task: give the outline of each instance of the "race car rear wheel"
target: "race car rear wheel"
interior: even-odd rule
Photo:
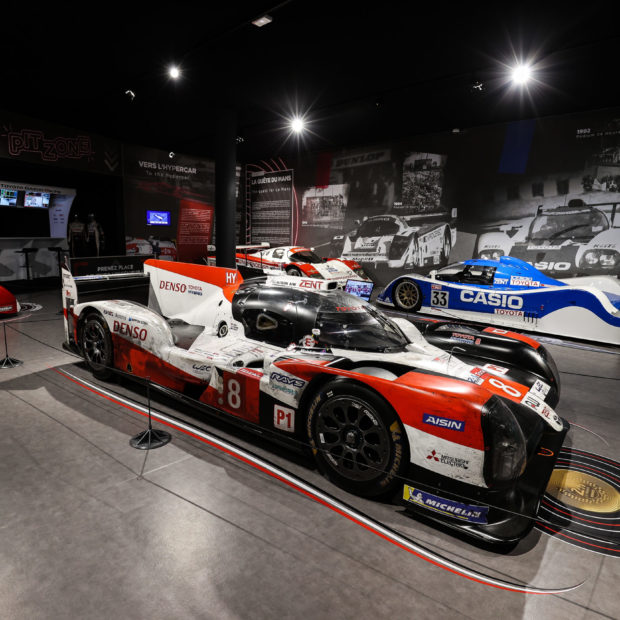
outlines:
[[[298,277],[302,277],[302,273],[300,269],[296,267],[288,267],[286,270],[287,275]]]
[[[422,306],[422,296],[420,288],[414,281],[407,279],[403,279],[394,286],[393,298],[395,306],[400,309],[409,312],[415,312]]]
[[[100,379],[109,379],[113,374],[111,369],[113,364],[113,345],[108,325],[99,313],[94,312],[87,315],[81,330],[81,349],[87,364],[94,376]]]
[[[401,482],[400,478],[404,473],[409,461],[409,451],[404,427],[389,404],[376,393],[370,389],[350,381],[335,380],[326,384],[315,397],[310,405],[307,422],[308,437],[319,469],[325,476],[339,487],[361,496],[374,497],[390,493]]]

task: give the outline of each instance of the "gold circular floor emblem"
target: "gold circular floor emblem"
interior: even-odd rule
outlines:
[[[547,488],[547,492],[565,505],[595,513],[614,513],[620,510],[620,493],[612,486],[606,482],[596,477],[586,473],[565,469],[555,469],[552,474]]]

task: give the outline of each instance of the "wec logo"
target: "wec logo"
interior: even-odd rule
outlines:
[[[465,423],[464,421],[440,417],[429,414],[423,414],[423,423],[443,428],[459,431],[461,432],[464,431]]]
[[[462,290],[460,296],[460,300],[468,303],[481,304],[496,307],[505,307],[516,310],[522,309],[523,303],[523,299],[519,296],[504,294],[506,293],[467,290]]]
[[[159,288],[165,290],[182,293],[186,292],[187,288],[186,284],[166,281],[161,280]]]

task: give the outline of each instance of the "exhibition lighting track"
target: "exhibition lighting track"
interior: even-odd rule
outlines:
[[[380,537],[402,549],[432,564],[459,576],[481,584],[513,592],[528,594],[558,594],[568,592],[581,586],[584,582],[568,587],[551,589],[539,588],[516,584],[479,573],[458,564],[420,545],[325,492],[229,441],[190,425],[170,415],[151,409],[149,414],[161,423],[224,453],[264,473]],[[69,373],[53,368],[52,370],[69,380],[97,395],[143,416],[148,416],[148,409],[137,403]]]

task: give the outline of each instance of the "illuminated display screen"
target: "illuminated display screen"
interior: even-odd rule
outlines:
[[[345,292],[352,294],[366,301],[369,301],[373,290],[374,284],[370,282],[348,279],[345,288]]]
[[[147,213],[147,225],[163,225],[167,226],[170,225],[170,211],[152,211],[148,210]]]
[[[17,190],[0,189],[0,206],[16,206],[18,193]]]
[[[26,192],[24,198],[24,207],[31,207],[48,208],[50,201],[50,193],[34,192]]]

